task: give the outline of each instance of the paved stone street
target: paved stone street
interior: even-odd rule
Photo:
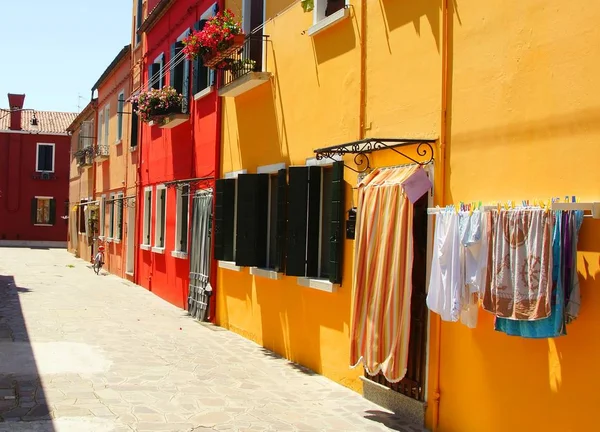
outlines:
[[[143,289],[111,275],[96,276],[87,262],[75,258],[64,250],[0,248],[0,418],[0,431],[64,432],[185,431],[377,431],[385,430],[416,431],[421,429],[408,426],[389,412],[325,378],[295,365],[228,331],[200,325],[180,310]]]

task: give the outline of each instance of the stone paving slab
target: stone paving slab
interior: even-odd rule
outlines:
[[[425,429],[411,425],[384,409],[365,400],[359,395],[284,359],[231,332],[214,330],[196,322],[180,310],[139,287],[109,274],[95,275],[88,264],[59,249],[0,248],[0,321],[3,330],[0,335],[0,396],[15,394],[15,399],[0,398],[0,432],[14,432],[249,431],[384,431],[420,432]]]

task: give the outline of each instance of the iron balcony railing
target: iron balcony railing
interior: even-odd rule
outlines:
[[[263,65],[267,64],[266,57],[267,53],[266,44],[268,40],[268,35],[255,34],[251,34],[246,37],[243,45],[229,58],[225,60],[222,84],[221,88],[253,72],[265,72]]]
[[[92,165],[93,161],[93,154],[94,152],[93,147],[88,147],[77,151],[74,155],[76,159],[79,166],[85,166]]]

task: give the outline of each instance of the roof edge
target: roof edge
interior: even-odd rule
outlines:
[[[92,92],[98,88],[111,73],[116,66],[125,58],[125,56],[131,52],[131,44],[124,46],[123,48],[113,60],[102,74],[95,84],[94,84],[92,88]]]
[[[141,34],[150,30],[159,19],[164,15],[175,0],[161,0],[148,15],[137,31],[138,34]]]
[[[97,99],[93,99],[93,100],[89,102],[85,108],[80,112],[67,128],[66,131],[74,131],[77,127],[89,113],[91,111],[96,108],[97,103]]]

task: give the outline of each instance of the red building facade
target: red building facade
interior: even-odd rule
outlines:
[[[69,209],[69,188],[70,138],[66,130],[77,114],[70,113],[39,111],[24,108],[25,95],[8,94],[9,108],[0,110],[0,245],[17,246],[33,246],[66,247]]]
[[[147,15],[139,30],[144,42],[142,90],[172,86],[185,97],[183,112],[176,121],[166,125],[142,123],[139,131],[140,155],[138,170],[139,195],[137,200],[139,249],[136,264],[136,282],[173,304],[188,310],[188,289],[190,281],[190,250],[195,240],[192,233],[194,197],[203,192],[212,194],[214,179],[218,178],[220,130],[218,114],[220,106],[214,74],[199,62],[186,60],[183,56],[181,39],[200,26],[217,11],[217,3],[210,1],[198,2],[194,0],[162,1],[149,1]],[[216,275],[216,266],[211,259],[212,275]]]

